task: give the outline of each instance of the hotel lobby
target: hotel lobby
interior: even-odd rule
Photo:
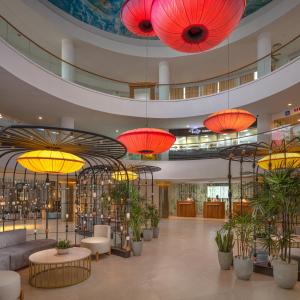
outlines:
[[[0,300],[97,299],[116,300],[181,300],[300,299],[300,0],[0,0]]]

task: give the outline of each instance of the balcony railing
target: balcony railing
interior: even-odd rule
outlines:
[[[260,73],[260,65],[267,64],[271,65],[271,72],[279,68],[285,64],[300,56],[300,35],[296,37],[284,45],[280,46],[270,54],[256,61],[231,72],[228,74],[224,74],[204,80],[192,82],[174,83],[167,85],[152,83],[137,83],[121,81],[106,77],[69,63],[39,45],[7,21],[4,17],[0,16],[0,37],[25,56],[42,67],[53,73],[66,79],[62,74],[62,69],[66,68],[73,74],[72,79],[66,78],[79,85],[108,94],[126,98],[135,98],[135,89],[139,89],[139,100],[145,100],[145,95],[148,94],[148,99],[155,100],[183,100],[201,97],[220,93],[225,91],[248,83],[258,79],[262,75],[267,75],[267,72]]]

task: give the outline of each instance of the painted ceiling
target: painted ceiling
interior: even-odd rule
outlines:
[[[47,1],[79,20],[83,22],[93,26],[99,29],[112,33],[124,36],[138,38],[130,33],[123,25],[120,18],[120,10],[125,0],[49,0]],[[247,5],[245,13],[245,16],[248,16],[272,1],[273,0],[247,0]]]

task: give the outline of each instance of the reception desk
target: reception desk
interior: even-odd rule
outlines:
[[[196,217],[196,205],[194,201],[177,201],[177,216],[180,217]]]
[[[239,202],[233,202],[233,215],[239,215],[241,212],[242,211],[243,214],[247,214],[251,215],[252,213],[252,208],[250,202],[242,202],[243,203]],[[242,209],[241,209],[241,205],[242,207]]]
[[[203,207],[203,217],[206,218],[224,219],[225,217],[225,203],[223,202],[219,202],[204,202]]]

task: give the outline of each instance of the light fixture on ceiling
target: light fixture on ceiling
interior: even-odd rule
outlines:
[[[288,103],[288,106],[292,106],[292,103]]]
[[[44,118],[42,116],[38,116],[38,119],[41,120]]]
[[[4,118],[3,117],[1,113],[0,114],[0,119]]]
[[[77,156],[73,154],[60,151],[48,150],[36,150],[27,152],[21,155],[17,158],[17,162],[21,164],[25,168],[34,172],[41,173],[58,174],[62,174],[73,173],[77,171],[82,168],[84,164],[84,160]]]

